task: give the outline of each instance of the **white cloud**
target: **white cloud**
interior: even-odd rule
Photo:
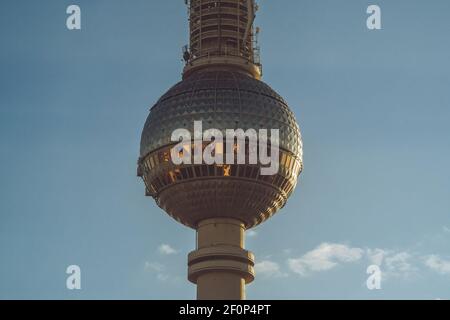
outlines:
[[[145,262],[145,269],[148,270],[156,272],[160,272],[164,271],[165,267],[161,264],[160,263],[148,262],[149,261]]]
[[[432,270],[437,272],[441,274],[450,274],[450,261],[445,260],[439,256],[437,255],[431,255],[427,257],[426,257],[424,262],[426,266]]]
[[[443,226],[443,229],[445,233],[450,233],[450,228],[446,226]]]
[[[165,269],[166,269],[165,266],[159,263],[151,262],[145,262],[145,269],[155,274],[157,279],[160,281],[165,281],[169,279],[169,276],[166,274]]]
[[[265,277],[284,277],[288,275],[284,273],[283,273],[278,263],[269,260],[265,260],[255,264],[255,271],[257,275],[261,275]]]
[[[408,278],[413,275],[417,272],[417,268],[414,266],[413,261],[415,257],[414,255],[406,251],[399,251],[378,248],[374,249],[366,249],[367,258],[369,263],[380,266],[382,271],[384,281],[389,278],[396,277]]]
[[[353,248],[343,244],[323,243],[311,251],[308,252],[299,258],[293,259],[288,259],[288,264],[291,271],[300,275],[305,276],[312,272],[324,271],[332,269],[342,263],[349,263],[359,261],[363,256],[364,250],[360,248]]]
[[[163,273],[159,273],[157,275],[157,279],[160,281],[166,282],[165,281],[169,280],[169,275]]]
[[[313,272],[317,272],[330,270],[342,264],[349,263],[360,262],[363,258],[367,259],[367,263],[380,266],[383,274],[383,279],[394,277],[398,277],[407,278],[415,274],[417,270],[413,263],[415,256],[406,251],[399,251],[376,248],[375,249],[367,248],[365,249],[341,244],[331,243],[323,243],[313,250],[308,252],[299,258],[293,259],[288,259],[288,264],[291,271],[305,277]]]
[[[366,252],[368,259],[370,263],[376,265],[381,266],[385,257],[388,253],[387,251],[382,249],[377,248],[375,249],[367,249]]]
[[[385,278],[390,277],[397,277],[408,278],[413,275],[417,272],[417,268],[413,265],[412,261],[414,257],[413,255],[405,251],[400,252],[389,252],[385,258],[385,269],[384,274]]]
[[[169,255],[176,254],[178,251],[171,247],[170,245],[166,244],[161,244],[158,248],[159,253],[166,255]]]

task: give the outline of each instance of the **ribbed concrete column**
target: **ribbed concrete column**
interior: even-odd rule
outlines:
[[[254,280],[254,257],[251,252],[244,250],[244,240],[245,228],[243,223],[235,219],[218,218],[201,221],[198,226],[197,233],[197,250],[190,253],[188,259],[189,270],[188,275],[189,280],[197,285],[197,298],[200,300],[240,300],[245,299],[245,284],[249,283]]]

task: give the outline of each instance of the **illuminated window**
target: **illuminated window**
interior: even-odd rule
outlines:
[[[224,146],[222,142],[218,142],[217,144],[216,142],[214,153],[215,151],[215,155],[223,155],[224,151]]]
[[[282,153],[281,156],[280,164],[281,166],[285,166],[286,160],[286,154],[284,153]]]
[[[223,176],[229,177],[231,174],[231,166],[229,165],[225,165],[223,168]]]
[[[291,162],[291,156],[289,155],[287,155],[286,164],[286,169],[289,170],[290,170]]]
[[[294,170],[296,163],[295,157],[292,157],[291,164],[291,172],[294,172]]]

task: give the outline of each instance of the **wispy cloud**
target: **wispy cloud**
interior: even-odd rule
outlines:
[[[289,249],[282,250],[282,254],[287,257],[286,262],[288,267],[288,271],[304,277],[309,276],[315,273],[328,271],[336,268],[339,266],[357,263],[371,265],[378,265],[382,272],[383,280],[394,278],[411,279],[420,276],[420,272],[426,267],[430,270],[442,275],[450,275],[450,259],[435,254],[426,256],[423,252],[423,245],[415,246],[411,249],[372,248],[353,246],[341,243],[329,243],[325,242],[300,256],[292,256],[293,250]],[[271,258],[265,258],[268,262],[260,266],[263,273],[276,274],[280,269],[280,265]],[[442,239],[450,236],[450,228],[444,225],[440,231],[432,236],[439,239],[442,244]]]
[[[386,255],[385,261],[385,265],[384,278],[394,277],[409,278],[417,273],[418,270],[414,263],[415,256],[409,252],[403,251],[401,252],[391,252]]]
[[[313,273],[327,271],[335,268],[341,265],[365,261],[369,265],[379,265],[382,271],[384,279],[396,277],[408,278],[416,274],[418,269],[415,265],[415,255],[406,251],[398,251],[389,249],[352,247],[348,245],[336,243],[324,243],[298,258],[294,258],[288,259],[288,265],[291,271],[302,276],[307,276]]]
[[[450,275],[450,261],[444,259],[437,255],[432,255],[425,257],[424,263],[428,268],[441,274],[448,275]]]
[[[144,265],[146,271],[154,275],[154,276],[158,281],[165,282],[172,284],[176,284],[181,283],[182,279],[180,276],[171,274],[170,273],[165,265],[162,264],[157,262],[152,262],[146,261]]]
[[[169,280],[169,275],[161,273],[159,273],[157,275],[157,279],[160,281],[166,282],[165,281]]]
[[[283,277],[287,276],[287,274],[281,271],[280,265],[277,263],[269,260],[265,260],[255,264],[255,271],[257,275],[260,275],[264,277]]]
[[[160,272],[164,271],[165,268],[164,265],[160,264],[161,263],[150,262],[146,261],[145,264],[145,268],[146,270],[150,270],[156,272]]]
[[[384,258],[390,253],[385,250],[377,248],[375,249],[366,249],[366,251],[367,257],[370,263],[376,265],[380,266],[383,264]]]
[[[166,273],[166,269],[165,266],[159,263],[153,262],[147,262],[149,261],[145,262],[145,269],[155,274],[157,279],[161,281],[165,281],[169,279],[169,275]]]
[[[177,253],[179,252],[170,246],[171,245],[165,244],[161,244],[158,248],[159,253],[165,255],[172,255]]]
[[[312,272],[324,271],[332,269],[343,263],[351,263],[360,260],[364,254],[364,250],[360,248],[353,248],[343,244],[329,243],[323,243],[311,251],[308,252],[299,258],[294,258],[288,259],[288,265],[291,271],[305,277]]]
[[[380,266],[383,272],[383,279],[385,280],[389,278],[396,277],[409,278],[417,273],[418,269],[414,264],[414,261],[416,257],[415,255],[407,251],[400,251],[385,249],[381,249],[378,248],[374,249],[366,249],[366,253],[369,263],[374,264]]]

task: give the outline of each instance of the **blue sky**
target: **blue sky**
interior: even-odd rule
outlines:
[[[247,288],[249,299],[428,299],[450,299],[450,175],[448,166],[450,155],[450,83],[449,2],[416,0],[379,1],[351,0],[261,0],[257,21],[262,31],[260,38],[265,81],[287,99],[300,124],[304,141],[304,169],[298,187],[283,211],[249,235],[246,246],[257,256],[257,280]],[[0,298],[63,299],[195,299],[195,287],[186,280],[186,254],[194,249],[195,233],[173,221],[145,196],[142,182],[135,176],[140,134],[150,106],[172,85],[181,79],[181,47],[187,43],[187,15],[183,1],[55,0],[36,1],[4,0],[0,15]],[[65,23],[67,5],[77,3],[82,9],[82,31],[67,31]],[[365,287],[367,266],[377,262],[384,274],[381,290],[371,291]],[[74,263],[82,269],[82,291],[67,291],[65,269]],[[373,3],[382,8],[382,31],[369,31],[366,27],[366,8]]]

